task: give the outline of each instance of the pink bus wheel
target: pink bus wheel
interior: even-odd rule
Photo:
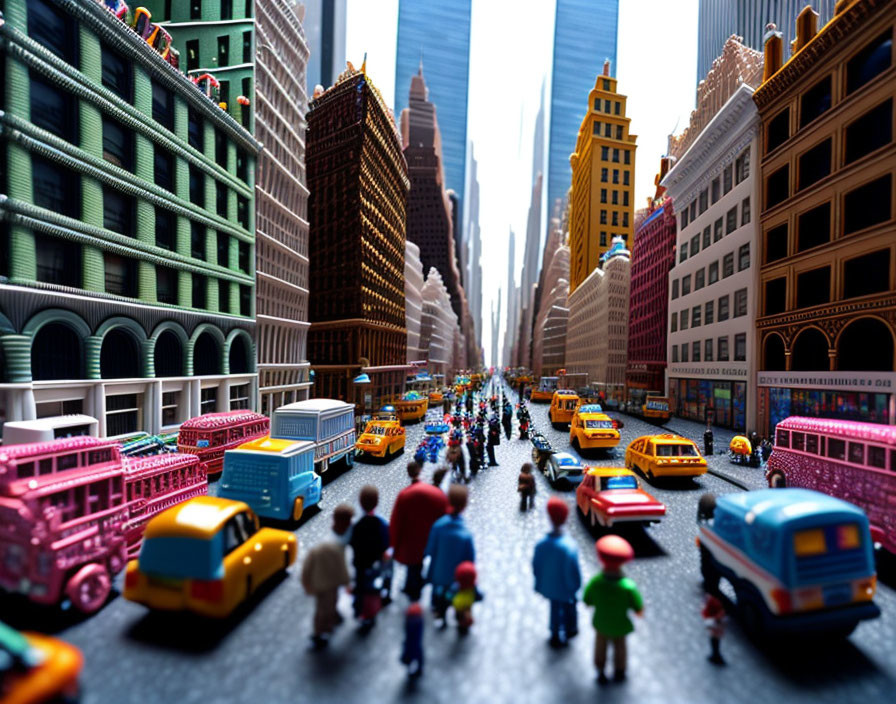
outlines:
[[[100,609],[108,597],[111,587],[111,580],[107,571],[103,566],[96,564],[90,564],[82,567],[68,582],[66,586],[66,594],[77,609],[86,614],[92,613]]]

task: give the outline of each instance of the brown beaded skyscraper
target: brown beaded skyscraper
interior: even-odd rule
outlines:
[[[308,355],[315,373],[314,396],[353,401],[357,396],[351,380],[363,370],[370,375],[372,384],[365,389],[377,403],[401,391],[406,374],[406,348],[404,266],[406,208],[409,185],[406,164],[392,114],[365,73],[350,66],[329,90],[316,89],[307,117],[306,159],[309,202],[311,268]]]

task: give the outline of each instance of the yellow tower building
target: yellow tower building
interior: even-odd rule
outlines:
[[[571,155],[572,177],[569,220],[570,272],[570,294],[599,266],[601,255],[609,249],[614,236],[621,236],[629,247],[633,242],[634,181],[636,136],[629,133],[630,120],[626,115],[626,96],[617,93],[617,80],[609,75],[610,64],[608,60],[589,95],[589,112],[585,115],[578,133],[576,151]]]

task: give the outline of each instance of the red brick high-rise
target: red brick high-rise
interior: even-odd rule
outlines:
[[[361,398],[351,380],[362,371],[369,373],[372,384],[364,388],[375,404],[402,391],[407,372],[404,273],[406,203],[409,186],[406,165],[393,116],[364,71],[349,66],[332,87],[324,91],[316,89],[307,117],[306,164],[309,195],[310,248],[312,259],[310,270],[310,322],[308,356],[315,373],[315,395],[351,401]]]

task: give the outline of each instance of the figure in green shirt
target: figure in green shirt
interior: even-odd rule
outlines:
[[[635,629],[628,615],[629,610],[635,611],[639,616],[643,614],[643,601],[634,581],[622,574],[621,566],[635,557],[633,549],[625,539],[615,535],[607,535],[596,542],[596,552],[604,569],[589,581],[584,591],[583,602],[587,605],[594,607],[593,625],[596,631],[595,651],[594,655],[599,684],[606,684],[608,680],[604,671],[606,663],[608,643],[613,642],[614,682],[625,680],[626,660],[626,635]]]

